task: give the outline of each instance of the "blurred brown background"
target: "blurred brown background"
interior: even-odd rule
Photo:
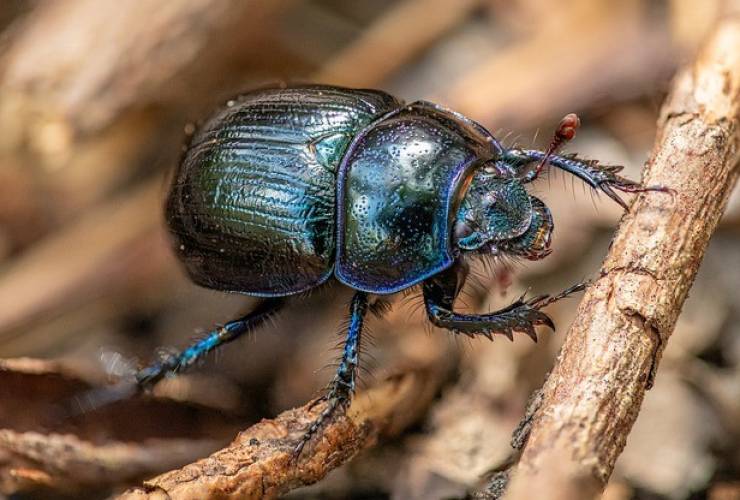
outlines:
[[[569,151],[625,166],[626,175],[636,179],[652,145],[657,113],[675,68],[690,57],[726,7],[725,2],[686,0],[567,1],[527,0],[177,0],[169,2],[96,0],[30,1],[4,0],[0,12],[0,358],[28,357],[61,360],[64,366],[99,381],[154,358],[159,346],[184,346],[197,332],[249,309],[252,299],[199,289],[187,281],[169,249],[161,211],[167,176],[180,156],[184,128],[238,92],[265,84],[309,81],[383,89],[407,100],[428,99],[458,110],[493,130],[508,145],[545,146],[559,117],[577,111],[584,125]],[[433,406],[414,428],[362,455],[314,487],[291,494],[296,498],[444,498],[465,496],[508,458],[510,434],[522,416],[529,393],[541,385],[575,310],[577,299],[557,303],[551,310],[559,333],[543,332],[537,346],[521,335],[514,342],[458,339],[426,326],[418,297],[396,297],[393,313],[370,323],[377,345],[368,347],[366,384],[433,350],[451,365]],[[606,495],[608,499],[699,498],[740,498],[740,202],[736,193],[711,247]],[[157,393],[211,410],[197,437],[222,441],[250,423],[310,399],[330,377],[337,332],[349,295],[337,287],[297,302],[272,326],[227,348],[187,375],[161,384]],[[620,214],[619,207],[557,173],[533,187],[555,213],[554,253],[544,261],[482,271],[466,292],[467,307],[480,310],[501,307],[525,291],[551,293],[596,273]],[[166,406],[152,406],[117,424],[117,439],[136,442],[166,436],[192,437],[190,420],[174,424]],[[17,379],[15,389],[0,388],[0,427],[46,432],[50,424],[32,413],[35,392]],[[139,472],[145,476],[207,454],[214,445],[166,463],[151,462]],[[98,443],[110,438],[101,430],[77,429],[80,436]],[[18,484],[0,480],[6,494]],[[20,405],[32,415],[19,423]],[[0,466],[10,460],[0,447]]]

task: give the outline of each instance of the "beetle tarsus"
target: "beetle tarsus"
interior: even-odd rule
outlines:
[[[266,298],[261,301],[255,309],[243,317],[229,322],[211,332],[185,349],[175,354],[170,354],[160,361],[138,371],[135,377],[137,385],[142,391],[152,387],[159,381],[169,375],[178,373],[186,369],[215,349],[227,343],[234,341],[264,322],[271,317],[282,307],[284,300],[280,298]]]
[[[556,295],[553,296],[545,295],[531,299],[527,303],[531,306],[540,309],[560,300],[566,298],[575,293],[583,291],[590,285],[591,281],[584,281],[575,284]]]
[[[339,414],[344,413],[349,405],[352,396],[351,392],[336,387],[331,389],[329,394],[313,401],[309,407],[311,409],[321,402],[328,401],[327,407],[321,413],[310,425],[293,450],[292,457],[294,461],[299,458],[304,448],[319,431],[333,418]]]
[[[97,409],[130,397],[138,392],[138,388],[135,382],[131,381],[122,381],[112,386],[92,389],[78,395],[74,396],[71,400],[64,403],[60,406],[59,418],[64,419],[71,418],[86,414]]]

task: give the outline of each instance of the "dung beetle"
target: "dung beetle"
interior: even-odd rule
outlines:
[[[177,253],[191,278],[201,286],[263,298],[252,312],[213,331],[186,349],[137,372],[138,388],[147,388],[166,375],[179,372],[216,347],[233,340],[262,323],[284,305],[286,299],[334,280],[354,290],[344,348],[335,377],[323,399],[329,403],[297,447],[297,453],[332,415],[347,407],[355,386],[361,335],[370,295],[388,295],[420,285],[429,319],[434,325],[471,336],[501,334],[511,339],[515,330],[536,339],[535,325],[554,326],[542,307],[583,287],[579,284],[554,297],[521,298],[500,311],[483,314],[456,313],[453,304],[467,277],[469,260],[482,256],[504,256],[537,260],[549,254],[554,222],[547,206],[524,189],[547,165],[567,171],[627,207],[614,190],[636,192],[649,189],[616,174],[620,168],[555,153],[574,134],[579,122],[573,114],[564,119],[547,151],[505,147],[481,125],[458,113],[423,100],[407,104],[382,91],[316,85],[254,90],[230,101],[201,126],[191,138],[175,174],[166,203],[166,218]]]

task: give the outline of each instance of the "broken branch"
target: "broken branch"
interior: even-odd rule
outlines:
[[[333,420],[308,444],[299,459],[294,458],[293,451],[308,427],[324,409],[326,402],[313,406],[309,404],[284,412],[274,419],[265,419],[243,432],[227,447],[202,460],[144,482],[143,486],[125,492],[119,500],[160,498],[164,492],[169,499],[192,498],[274,498],[298,487],[314,483],[362,450],[371,446],[382,436],[396,435],[424,414],[454,364],[453,358],[446,349],[440,348],[420,365],[388,378],[372,388],[357,395],[346,415]]]
[[[656,145],[644,173],[643,184],[666,186],[674,194],[642,193],[624,217],[602,268],[602,273],[584,297],[554,369],[543,389],[543,397],[508,494],[507,499],[544,498],[592,499],[604,488],[630,431],[698,269],[707,246],[737,180],[740,139],[740,15],[727,16],[692,65],[678,75],[660,116]]]

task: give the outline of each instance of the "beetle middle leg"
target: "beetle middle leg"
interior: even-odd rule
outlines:
[[[294,457],[298,457],[305,446],[324,424],[338,412],[346,411],[355,390],[356,378],[359,365],[359,350],[364,320],[368,307],[368,298],[365,292],[356,292],[351,302],[350,309],[350,319],[342,356],[336,373],[329,385],[328,393],[314,402],[327,401],[327,406],[317,418],[312,423],[294,450]]]

